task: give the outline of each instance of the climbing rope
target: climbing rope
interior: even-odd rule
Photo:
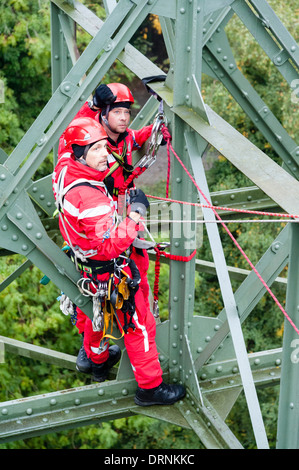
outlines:
[[[247,214],[260,215],[275,217],[288,218],[299,219],[299,215],[297,215],[286,213],[281,213],[267,212],[250,210],[233,208],[222,206],[215,206],[209,203],[210,204],[195,203],[173,199],[167,197],[163,198],[164,197],[149,195],[145,197],[159,200],[193,206],[197,207],[206,208],[217,210],[221,210],[231,212],[243,213]]]
[[[264,280],[251,261],[235,238],[223,221],[217,212],[215,207],[210,204],[210,202],[198,185],[195,180],[186,167],[180,158],[176,153],[173,148],[171,144],[171,138],[165,133],[164,137],[167,142],[167,146],[172,152],[185,171],[188,176],[191,180],[201,195],[207,203],[208,207],[213,210],[214,214],[221,224],[233,242],[239,250],[245,259],[257,276],[274,301],[282,312],[285,317],[297,333],[299,336],[299,330],[276,297]],[[295,218],[294,217],[298,218],[298,216],[288,214],[284,215],[283,214],[279,214],[280,217],[286,216]],[[238,210],[239,212],[243,212],[242,210]],[[164,132],[162,128],[162,133]],[[269,215],[268,213],[265,214]],[[163,199],[166,200],[166,198]]]

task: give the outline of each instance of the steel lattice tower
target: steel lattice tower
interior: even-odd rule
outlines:
[[[165,74],[128,42],[149,14],[158,14],[170,63],[166,80],[153,83],[152,88],[163,100],[165,113],[171,130],[173,147],[210,201],[215,202],[215,196],[210,194],[201,157],[208,145],[212,146],[251,180],[254,186],[238,190],[234,206],[261,210],[273,207],[290,214],[297,214],[299,205],[299,148],[237,67],[224,28],[234,13],[240,18],[290,86],[298,79],[299,47],[265,0],[220,0],[209,2],[200,0],[104,0],[107,17],[104,22],[77,0],[51,0],[52,58],[53,94],[47,105],[11,154],[0,153],[0,214],[1,256],[17,252],[28,259],[16,272],[1,284],[1,291],[33,263],[39,268],[92,319],[92,303],[78,291],[76,283],[79,275],[71,262],[49,236],[49,229],[58,230],[56,221],[51,218],[54,210],[51,175],[33,183],[32,176],[53,148],[54,152],[60,135],[115,61],[119,60],[139,78]],[[164,372],[170,382],[181,381],[187,388],[187,398],[171,407],[151,407],[145,410],[133,402],[136,385],[125,350],[115,378],[108,382],[1,403],[0,442],[15,440],[125,416],[141,413],[192,429],[206,448],[243,448],[225,423],[225,419],[243,389],[245,395],[257,447],[268,448],[268,442],[255,387],[280,383],[277,448],[299,448],[298,358],[293,353],[298,341],[297,332],[285,321],[283,348],[251,354],[247,352],[241,326],[267,290],[253,271],[248,272],[237,291],[233,292],[230,276],[232,269],[226,264],[217,224],[210,223],[206,226],[214,262],[209,266],[218,276],[224,307],[216,318],[194,315],[194,271],[206,269],[204,263],[194,258],[188,263],[170,261],[170,278],[169,319],[157,325],[157,343]],[[269,287],[288,264],[286,309],[295,324],[299,325],[298,255],[299,229],[297,223],[288,223],[255,266]],[[202,72],[220,81],[254,123],[281,159],[281,165],[276,163],[239,133],[204,103],[201,91]],[[0,337],[1,350],[30,357],[72,369],[76,366],[74,357],[10,339]],[[173,199],[206,203],[180,164],[174,158],[171,175]],[[196,237],[189,241],[182,230],[182,236],[171,235],[172,254],[188,256],[196,245]],[[150,122],[157,111],[159,102],[151,96],[131,127],[141,127]],[[80,58],[76,57],[75,22],[93,37]],[[232,190],[217,195],[217,205],[232,207]],[[203,208],[203,219],[215,221],[215,213],[209,208]],[[191,217],[196,218],[193,207]]]

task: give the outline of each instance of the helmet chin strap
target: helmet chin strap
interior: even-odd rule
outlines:
[[[106,105],[108,106],[101,112],[101,118],[102,120],[111,132],[113,132],[113,131],[110,126],[108,122],[108,119],[107,119],[110,109],[110,105]]]

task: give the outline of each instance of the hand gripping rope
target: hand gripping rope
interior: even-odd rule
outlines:
[[[162,130],[164,138],[167,142],[168,158],[168,175],[170,174],[170,149],[173,154],[181,165],[199,192],[208,204],[206,205],[191,203],[190,204],[208,208],[212,209],[216,217],[220,222],[223,227],[236,246],[242,254],[263,285],[271,296],[282,312],[291,325],[299,336],[299,330],[294,323],[273,293],[264,280],[248,257],[235,238],[216,211],[216,209],[230,210],[239,212],[252,213],[262,215],[271,215],[283,217],[293,218],[299,218],[299,215],[267,213],[263,212],[235,209],[230,209],[222,207],[216,207],[211,205],[208,199],[202,191],[182,161],[176,153],[173,148],[171,144],[171,137],[167,128],[165,126]],[[182,201],[177,201],[171,200],[167,197],[165,198],[156,198],[184,204],[189,204]],[[167,183],[167,196],[168,194],[169,176],[168,176]],[[151,198],[154,196],[147,195],[147,197]]]

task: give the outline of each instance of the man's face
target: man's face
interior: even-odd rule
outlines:
[[[107,139],[96,142],[94,145],[93,144],[90,148],[87,153],[85,161],[88,166],[99,171],[105,171],[107,168],[107,159],[108,155],[107,146]]]
[[[118,107],[109,111],[108,116],[108,122],[110,127],[112,131],[119,134],[125,132],[129,124],[130,120],[131,113],[129,109],[122,107]]]

